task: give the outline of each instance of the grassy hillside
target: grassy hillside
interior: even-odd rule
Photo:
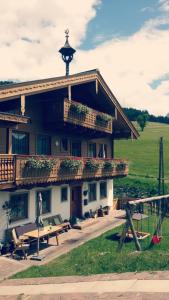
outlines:
[[[164,149],[165,171],[165,177],[169,182],[169,125],[165,124],[155,123],[150,122],[145,129],[144,132],[139,132],[141,137],[137,140],[132,141],[130,140],[121,140],[115,142],[115,157],[124,158],[128,159],[130,163],[130,170],[129,174],[136,177],[157,178],[158,173],[159,153],[159,139],[162,135],[164,138]]]

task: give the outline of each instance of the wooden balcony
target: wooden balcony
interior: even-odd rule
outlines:
[[[0,122],[5,123],[3,122],[14,124],[12,123],[17,124],[28,124],[30,122],[30,118],[28,117],[16,114],[9,113],[5,112],[0,112]]]
[[[66,182],[70,182],[76,180],[84,180],[97,179],[119,177],[126,176],[128,173],[128,166],[127,162],[123,160],[101,159],[81,158],[71,157],[67,158],[63,157],[48,156],[44,157],[37,156],[5,155],[0,155],[0,189],[4,189],[18,186],[34,186],[40,184],[57,183]],[[65,160],[67,163],[67,159],[69,164],[76,164],[73,167],[69,166],[65,167]],[[91,163],[92,161],[92,166],[97,164],[97,168],[91,168]]]
[[[78,126],[92,130],[105,133],[112,134],[112,127],[113,117],[104,113],[98,111],[93,109],[86,106],[88,111],[87,112],[87,113],[78,112],[78,111],[79,110],[74,108],[79,108],[83,106],[81,103],[74,101],[66,99],[65,98],[63,102],[61,102],[53,103],[53,106],[47,108],[45,117],[47,121],[47,123],[55,123],[55,126],[60,124],[62,123],[71,125]]]

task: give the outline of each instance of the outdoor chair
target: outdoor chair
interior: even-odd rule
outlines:
[[[71,227],[70,222],[66,221],[67,222],[64,222],[60,214],[57,215],[53,217],[54,223],[54,225],[62,225],[64,230],[67,231],[70,229],[71,229]]]
[[[13,247],[12,253],[11,254],[13,258],[14,256],[14,255],[16,252],[21,253],[25,260],[26,258],[27,260],[27,254],[30,244],[21,240],[17,237],[15,229],[13,227],[12,231],[12,235]]]
[[[52,216],[45,219],[43,219],[43,222],[44,226],[52,225],[53,226],[61,225],[62,227],[61,231],[69,231],[67,230],[71,229],[71,227],[70,222],[66,221],[67,222],[64,222],[60,214],[54,216]]]

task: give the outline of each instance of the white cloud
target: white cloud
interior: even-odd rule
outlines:
[[[59,75],[64,72],[64,66],[59,56],[58,50],[65,43],[64,35],[64,31],[67,27],[70,29],[71,43],[74,47],[77,47],[85,36],[87,25],[90,20],[95,16],[96,12],[95,6],[100,4],[100,0],[87,0],[83,1],[75,0],[22,0],[10,0],[6,1],[0,0],[1,19],[0,20],[0,57],[1,79],[14,78],[18,78],[23,80],[35,78],[40,78],[48,76],[54,76]]]
[[[161,11],[168,12],[169,10],[169,0],[159,0],[160,8]]]
[[[154,8],[149,6],[145,7],[144,6],[141,10],[141,12],[147,12],[145,11],[150,12],[154,12]]]
[[[165,74],[169,73],[168,55],[169,51],[169,30],[159,30],[160,20],[157,20],[146,23],[142,29],[129,37],[121,39],[113,39],[99,46],[93,50],[86,52],[82,51],[78,54],[73,70],[77,69],[84,70],[86,65],[91,69],[97,66],[101,71],[104,77],[122,105],[136,107],[134,108],[146,109],[157,115],[161,114],[166,115],[169,111],[169,80],[159,82],[159,86],[154,90],[150,85],[154,80],[157,80]],[[162,19],[160,23],[165,23]]]
[[[65,28],[69,27],[71,36],[70,40],[71,44],[74,48],[78,47],[85,36],[88,23],[95,16],[96,12],[95,6],[100,4],[100,0],[87,0],[83,1],[75,0],[67,0],[63,1],[59,0],[9,0],[5,2],[0,0],[1,13],[0,26],[0,64],[1,72],[0,79],[16,79],[25,80],[50,77],[64,75],[65,71],[65,67],[58,52],[59,48],[64,44],[64,32]],[[168,24],[169,20],[166,17],[153,19],[148,22],[137,32],[131,36],[127,37],[117,37],[103,43],[92,50],[82,51],[78,50],[75,55],[75,59],[71,66],[71,72],[74,73],[95,68],[99,68],[103,76],[118,99],[121,105],[134,107],[142,109],[147,109],[152,113],[166,115],[169,111],[169,80],[161,81],[155,90],[150,85],[153,81],[158,79],[169,73],[168,55],[169,51],[169,30],[160,30],[160,25]],[[161,0],[160,6],[167,4],[167,1]]]

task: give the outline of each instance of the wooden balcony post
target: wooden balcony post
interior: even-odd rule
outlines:
[[[8,154],[12,154],[12,129],[11,128],[7,128],[7,152]]]
[[[21,113],[23,117],[25,114],[25,95],[21,95]]]
[[[114,158],[114,140],[112,140],[111,145],[111,158]]]
[[[68,85],[68,100],[71,101],[71,85]]]

